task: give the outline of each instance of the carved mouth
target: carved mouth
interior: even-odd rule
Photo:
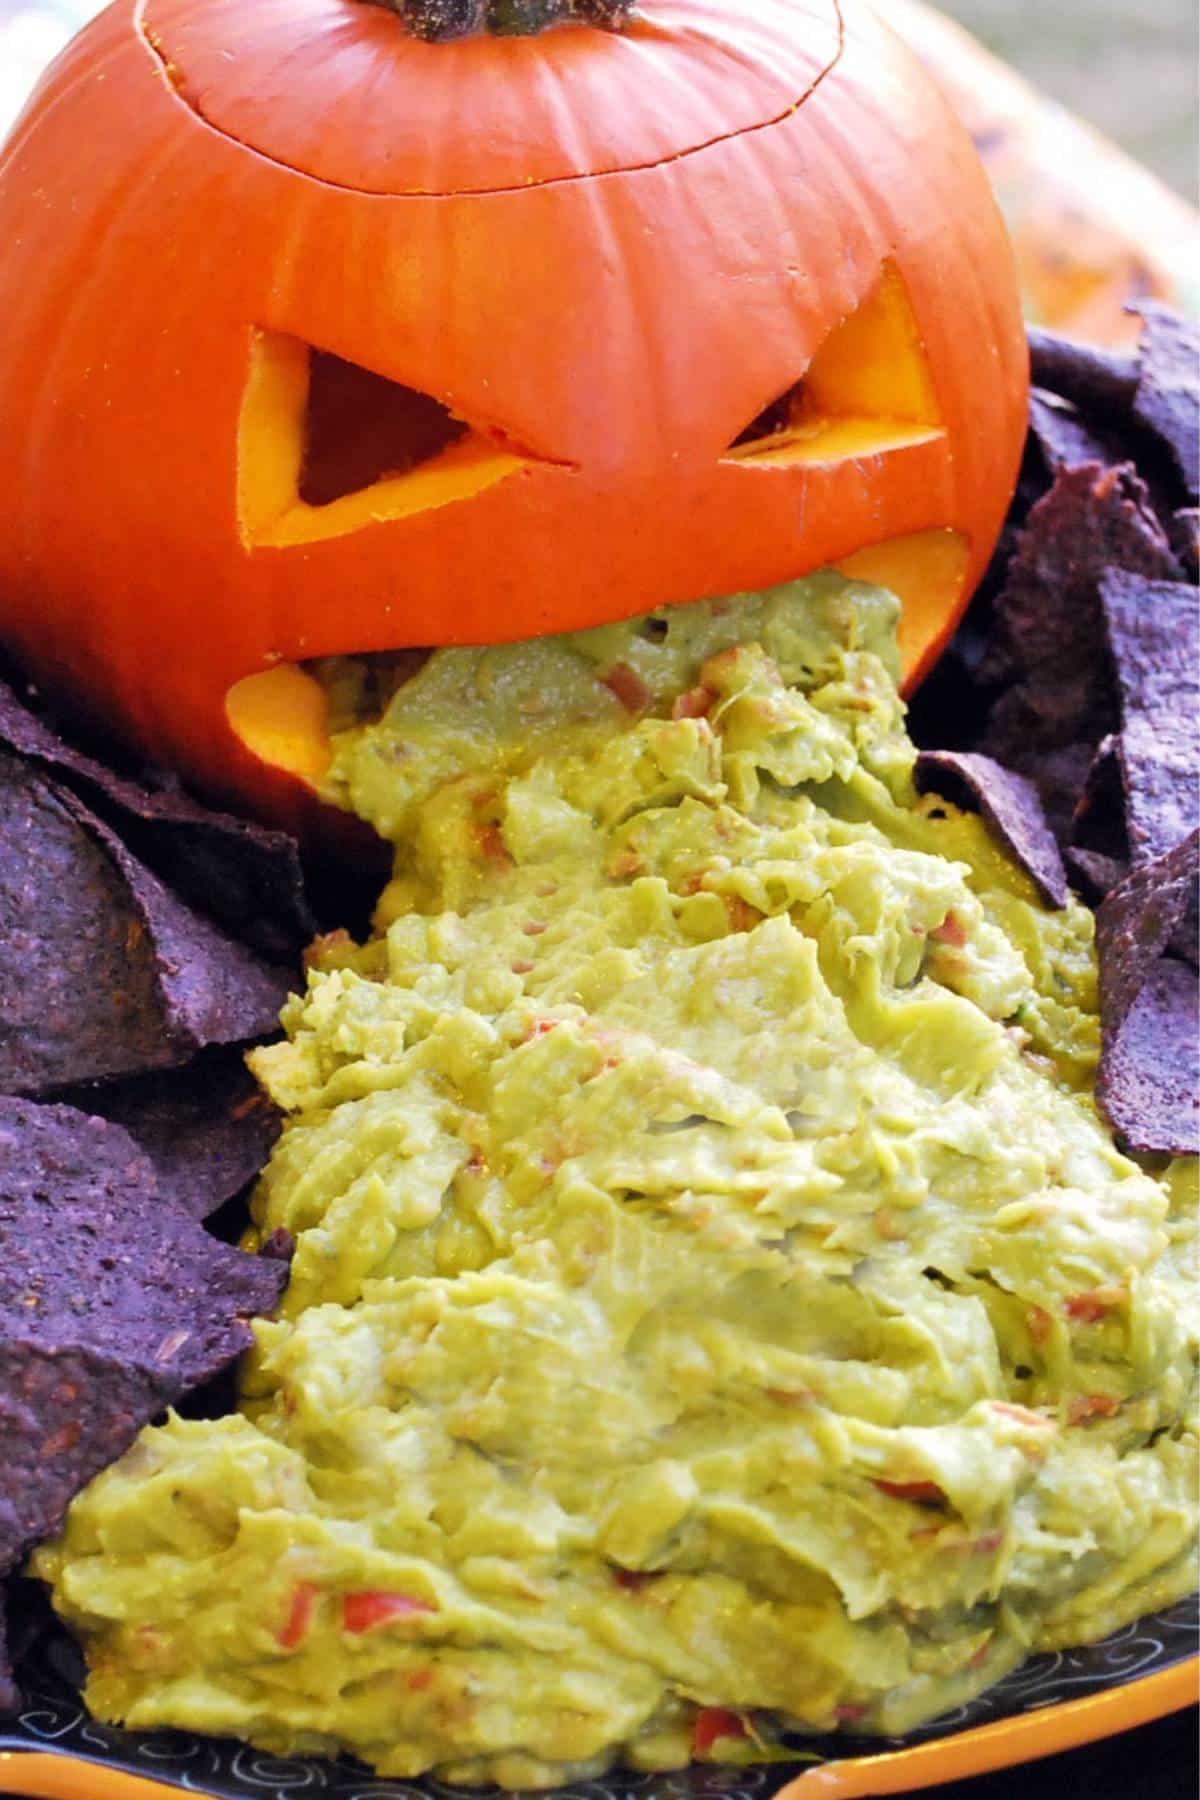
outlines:
[[[260,760],[295,777],[314,789],[319,789],[331,758],[331,730],[335,724],[328,687],[316,665],[282,662],[236,682],[226,696],[226,715],[237,738]],[[967,540],[962,534],[947,527],[896,538],[861,549],[837,565],[845,576],[890,589],[903,604],[899,634],[905,688],[911,688],[925,672],[935,628],[953,618],[965,585],[969,555]],[[432,651],[427,648],[411,648],[390,652],[375,652],[358,657],[381,712],[395,689],[417,672]]]

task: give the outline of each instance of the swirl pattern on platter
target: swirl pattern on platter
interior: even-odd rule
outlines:
[[[12,1722],[0,1722],[0,1750],[54,1750],[162,1781],[180,1790],[224,1800],[459,1800],[463,1791],[434,1780],[415,1782],[377,1778],[347,1762],[279,1758],[238,1743],[177,1732],[129,1733],[99,1724],[86,1713],[79,1696],[81,1668],[75,1648],[65,1636],[53,1630],[34,1633],[17,1669],[27,1698],[27,1708]],[[900,1740],[796,1741],[798,1763],[752,1768],[697,1767],[668,1776],[620,1773],[556,1790],[556,1800],[766,1800],[819,1752],[823,1758],[868,1754],[928,1740],[1120,1686],[1173,1665],[1197,1652],[1200,1595],[1124,1628],[1095,1646],[1035,1657],[979,1698]]]

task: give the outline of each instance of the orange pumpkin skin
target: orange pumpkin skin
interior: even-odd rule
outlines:
[[[1027,360],[1010,249],[980,164],[946,106],[905,49],[857,0],[646,0],[626,33],[563,26],[536,38],[420,43],[387,12],[347,0],[122,0],[72,44],[45,78],[0,158],[0,488],[0,636],[32,671],[214,796],[296,826],[313,810],[305,784],[254,755],[231,725],[226,695],[245,676],[329,653],[520,638],[628,617],[657,606],[763,587],[915,534],[955,532],[963,548],[959,577],[906,604],[903,644],[913,679],[934,658],[991,554],[1014,484],[1024,434]],[[366,505],[345,529],[281,505],[297,430],[295,391],[264,376],[259,425],[247,410],[254,359],[294,344],[314,346],[441,400],[502,464],[457,480]],[[892,377],[893,352],[861,378],[871,419],[913,418],[912,381],[933,395],[937,428],[871,432],[790,458],[729,454],[748,421],[798,379],[881,285],[901,293],[919,377]]]

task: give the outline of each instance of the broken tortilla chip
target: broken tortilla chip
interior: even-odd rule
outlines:
[[[1059,473],[1047,494],[1032,508],[996,609],[1001,632],[1014,647],[1023,671],[1048,683],[1052,674],[1077,679],[1074,660],[1082,656],[1090,672],[1104,644],[1097,602],[1097,586],[1102,575],[1116,566],[1156,579],[1169,579],[1175,570],[1174,555],[1149,502],[1146,488],[1131,463],[1110,467],[1088,464]]]
[[[998,744],[1009,740],[1028,752],[1062,747],[1090,737],[1095,741],[1115,722],[1107,653],[1098,595],[1100,576],[1116,566],[1156,579],[1169,579],[1178,573],[1173,553],[1132,464],[1113,469],[1090,464],[1060,471],[1048,493],[1033,507],[995,607],[999,644],[993,672],[1017,683],[999,702],[983,750],[1009,762]]]
[[[239,1192],[264,1168],[281,1128],[281,1115],[250,1073],[239,1049],[219,1046],[204,1051],[185,1067],[136,1075],[121,1080],[72,1087],[55,1096],[64,1102],[123,1126],[153,1162],[160,1190],[198,1218],[208,1217]]]
[[[1118,683],[1123,718],[1134,712],[1160,711],[1180,704],[1190,710],[1200,694],[1200,592],[1191,584],[1147,579],[1120,567],[1104,572],[1100,582],[1101,605]]]
[[[286,1266],[222,1245],[158,1189],[153,1166],[124,1129],[68,1107],[0,1098],[0,1458],[6,1475],[0,1495],[0,1574],[18,1565],[32,1546],[58,1528],[75,1493],[127,1448],[148,1420],[242,1355],[252,1341],[249,1319],[274,1308],[286,1278]]]
[[[1090,421],[1073,405],[1056,394],[1034,388],[1030,397],[1030,434],[1044,461],[1047,472],[1052,478],[1064,469],[1091,463],[1107,464],[1125,461],[1127,453],[1122,450],[1120,431]]]
[[[1143,301],[1133,308],[1145,321],[1138,352],[1139,377],[1132,407],[1133,417],[1166,448],[1181,479],[1188,499],[1194,504],[1200,497],[1200,335],[1194,323],[1160,302]]]
[[[1139,364],[1137,354],[1075,341],[1030,325],[1028,332],[1032,381],[1035,387],[1047,389],[1071,402],[1087,414],[1119,421],[1129,416],[1139,382]]]
[[[189,903],[267,956],[281,958],[295,956],[317,929],[308,902],[297,842],[288,835],[204,807],[178,789],[133,780],[65,742],[47,720],[21,702],[11,688],[0,681],[0,743],[73,791],[118,834],[133,852]]]
[[[0,1092],[40,1094],[74,1082],[184,1063],[206,1044],[252,1040],[272,1031],[291,984],[288,973],[265,964],[171,894],[73,794],[45,780],[15,758],[0,751]]]
[[[1151,967],[1184,917],[1200,865],[1200,832],[1196,832],[1165,855],[1137,869],[1108,894],[1097,915],[1097,948],[1099,960],[1102,1021],[1107,1032],[1114,1035],[1128,1015]]]
[[[1125,797],[1129,849],[1134,863],[1164,854],[1196,827],[1200,810],[1200,593],[1188,584],[1147,580],[1127,571],[1111,570],[1101,578],[1100,597],[1117,687],[1123,729],[1115,744]]]
[[[1093,910],[1098,909],[1108,895],[1126,879],[1130,872],[1129,860],[1109,856],[1101,852],[1069,845],[1063,855],[1078,893]],[[1193,882],[1182,919],[1167,941],[1166,952],[1196,967],[1200,964],[1200,879]]]
[[[1107,895],[1127,877],[1130,868],[1127,861],[1102,852],[1071,845],[1064,852],[1064,860],[1077,889],[1086,902],[1094,908],[1099,906]]]
[[[919,792],[935,791],[966,810],[980,812],[1050,905],[1057,908],[1065,907],[1070,896],[1067,875],[1058,845],[1049,827],[1038,791],[1032,782],[983,754],[948,751],[921,751],[914,772]]]
[[[1196,782],[1200,728],[1197,719],[1173,713],[1154,720],[1135,714],[1117,739],[1117,754],[1125,796],[1128,839],[1134,864],[1162,855],[1179,842],[1196,826],[1199,812]]]
[[[1200,1036],[1197,1031],[1200,985],[1195,968],[1167,956],[1153,965],[1137,1000],[1116,1038],[1103,1049],[1097,1085],[1097,1101],[1126,1149],[1141,1154],[1189,1155],[1200,1152]]]
[[[1106,896],[1096,915],[1103,1043],[1097,1086],[1097,1102],[1127,1145],[1142,1152],[1178,1154],[1198,1150],[1196,1057],[1197,1027],[1195,973],[1186,964],[1162,955],[1192,906],[1200,871],[1200,830],[1165,854],[1137,868]]]
[[[1097,742],[1118,725],[1118,706],[1099,596],[1100,579],[1113,567],[1168,581],[1179,573],[1169,542],[1151,506],[1147,490],[1131,465],[1109,468],[1088,464],[1060,471],[1048,493],[1032,508],[994,606],[996,632],[979,676],[986,721],[972,747],[1032,780],[1040,793],[1049,823],[1060,843],[1068,842]]]

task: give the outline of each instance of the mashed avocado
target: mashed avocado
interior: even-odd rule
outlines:
[[[253,1204],[257,1233],[293,1232],[297,1251],[281,1318],[260,1326],[239,1416],[155,1428],[75,1501],[64,1533],[35,1563],[90,1649],[89,1704],[104,1719],[236,1733],[278,1752],[351,1750],[385,1773],[531,1785],[590,1775],[618,1760],[643,1770],[769,1754],[783,1730],[899,1732],[979,1691],[1033,1651],[1092,1639],[1183,1594],[1194,1582],[1194,1203],[1182,1165],[1157,1179],[1117,1152],[1090,1099],[1097,1035],[1091,916],[1047,910],[977,820],[916,792],[894,675],[894,601],[878,591],[826,578],[566,638],[436,654],[395,692],[364,662],[324,670],[341,724],[329,790],[396,844],[396,867],[369,944],[325,940],[281,1041],[253,1061],[290,1121]]]

